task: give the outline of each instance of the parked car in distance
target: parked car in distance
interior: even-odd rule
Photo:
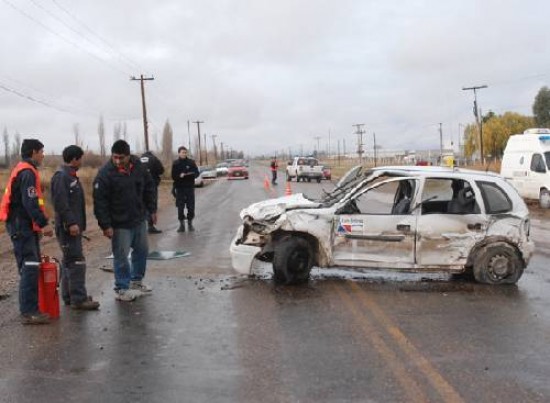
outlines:
[[[200,174],[199,176],[195,178],[194,186],[199,188],[204,186],[204,180],[202,176]]]
[[[216,171],[218,176],[223,176],[227,175],[228,171],[229,163],[225,162],[221,162],[216,165]]]
[[[322,170],[323,174],[323,179],[327,180],[331,180],[331,167],[329,166],[323,166]]]
[[[231,162],[229,166],[228,171],[227,178],[231,180],[234,179],[249,179],[249,174],[248,169],[245,165],[244,161],[240,160],[236,160],[232,162]]]
[[[322,166],[319,164],[317,159],[312,157],[294,157],[293,161],[289,161],[286,170],[286,180],[290,181],[295,177],[297,182],[302,181],[306,181],[316,180],[319,184],[323,177]]]
[[[217,177],[217,172],[216,168],[207,166],[203,166],[199,167],[200,176],[201,175],[203,179],[216,179]]]
[[[376,268],[418,272],[435,271],[466,275],[481,283],[496,284],[513,284],[519,280],[534,251],[534,244],[530,237],[530,224],[529,211],[520,195],[502,176],[493,173],[433,166],[380,167],[364,171],[359,165],[343,176],[332,191],[317,199],[308,198],[301,193],[254,203],[240,212],[242,222],[230,247],[233,268],[240,273],[251,274],[254,259],[273,263],[274,281],[287,284],[307,281],[313,265],[320,268],[343,267],[362,269]]]

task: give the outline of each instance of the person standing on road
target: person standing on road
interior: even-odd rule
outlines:
[[[94,213],[105,236],[111,240],[114,270],[116,299],[122,301],[133,301],[138,297],[152,292],[152,288],[143,282],[146,270],[146,261],[148,254],[148,246],[146,222],[146,214],[150,213],[153,224],[157,221],[154,199],[154,184],[151,176],[138,157],[130,154],[130,146],[125,140],[116,140],[111,149],[111,159],[98,172],[93,184]],[[129,256],[131,250],[131,263]]]
[[[185,232],[185,226],[184,221],[186,216],[184,209],[187,208],[187,218],[189,231],[194,231],[193,220],[195,216],[195,199],[194,186],[195,180],[199,175],[198,167],[193,159],[188,158],[188,149],[181,145],[178,149],[178,159],[174,161],[172,167],[173,191],[176,197],[176,203],[180,225],[177,232]]]
[[[276,157],[273,157],[273,158],[270,164],[270,168],[272,175],[272,184],[275,185],[277,184],[277,177],[278,163]]]
[[[62,155],[64,163],[53,176],[51,182],[51,197],[55,212],[55,231],[63,256],[61,270],[61,284],[62,298],[66,305],[70,305],[73,310],[95,310],[99,309],[99,303],[88,296],[85,283],[86,265],[82,247],[82,234],[86,229],[86,212],[84,192],[78,177],[77,172],[81,165],[84,152],[80,146],[70,145],[63,150]]]
[[[164,167],[159,159],[150,151],[146,151],[141,157],[141,161],[145,166],[151,175],[155,186],[155,212],[158,208],[158,188],[161,181],[161,177],[164,172]],[[151,219],[151,215],[148,215],[148,233],[155,234],[162,233],[162,230],[157,229]]]
[[[21,148],[22,161],[17,164],[12,171],[5,190],[0,206],[0,220],[6,222],[7,231],[13,243],[15,256],[20,276],[19,293],[19,304],[22,324],[47,324],[50,320],[49,315],[39,312],[38,303],[38,289],[39,267],[41,259],[39,240],[41,235],[53,237],[53,230],[45,213],[45,208],[39,173],[37,169],[44,160],[44,145],[37,139],[24,139]]]

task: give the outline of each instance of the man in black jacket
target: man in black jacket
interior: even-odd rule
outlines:
[[[19,304],[22,324],[44,324],[49,323],[49,315],[39,312],[38,301],[38,285],[39,267],[41,259],[39,240],[41,235],[53,236],[53,230],[49,224],[45,211],[44,200],[40,183],[40,176],[37,169],[41,164],[44,158],[44,146],[38,139],[24,139],[21,148],[22,161],[15,166],[10,176],[0,207],[0,219],[6,222],[6,228],[14,247],[14,251],[20,276],[19,293]]]
[[[189,231],[194,231],[193,220],[195,216],[195,201],[194,186],[195,178],[199,176],[199,170],[194,160],[188,158],[188,152],[186,147],[180,146],[178,149],[178,159],[173,162],[172,169],[172,178],[174,181],[173,188],[176,198],[176,204],[178,211],[178,218],[180,225],[177,232],[185,232],[185,227],[184,223],[185,217],[184,209],[187,208],[187,218]]]
[[[62,154],[64,163],[53,176],[51,182],[51,197],[55,212],[55,232],[63,254],[61,273],[61,283],[62,297],[66,305],[70,305],[72,309],[81,310],[97,310],[100,304],[88,297],[85,283],[86,265],[82,247],[82,234],[86,229],[86,217],[84,192],[78,177],[77,172],[81,165],[84,152],[79,146],[72,145],[65,148]]]
[[[159,209],[158,208],[158,187],[161,181],[161,176],[164,172],[164,168],[160,160],[150,151],[146,151],[141,157],[140,159],[147,169],[151,175],[155,186],[155,210]],[[148,215],[148,232],[151,234],[157,234],[162,232],[161,230],[157,229],[152,221],[151,217],[152,216]]]
[[[125,140],[117,140],[113,145],[111,151],[111,160],[100,169],[94,181],[94,212],[104,235],[112,241],[112,246],[115,283],[116,299],[122,301],[133,301],[138,297],[152,292],[152,288],[142,282],[146,269],[146,262],[148,251],[146,220],[146,213],[150,214],[154,225],[156,222],[156,213],[154,199],[154,184],[150,174],[137,157],[130,154],[130,146]],[[127,257],[132,249],[131,263]]]

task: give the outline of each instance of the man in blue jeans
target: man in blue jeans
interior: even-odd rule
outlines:
[[[152,288],[142,282],[146,271],[146,261],[148,253],[147,229],[146,220],[149,213],[153,224],[156,224],[155,192],[153,179],[138,157],[130,154],[130,146],[125,140],[118,140],[113,145],[111,151],[111,160],[100,169],[94,181],[93,189],[94,213],[105,236],[111,240],[114,259],[114,270],[116,299],[122,301],[133,301],[138,297],[152,292]],[[131,263],[128,258],[131,249]]]

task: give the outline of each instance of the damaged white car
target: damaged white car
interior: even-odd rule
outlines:
[[[534,245],[530,238],[529,212],[524,202],[513,187],[497,174],[440,167],[377,167],[363,172],[360,166],[347,173],[331,192],[316,200],[297,194],[256,203],[243,210],[240,215],[243,221],[230,247],[233,267],[240,273],[251,274],[254,259],[272,262],[275,281],[288,284],[306,281],[313,265],[322,268],[334,267],[395,269],[405,271],[446,271],[451,273],[472,275],[479,282],[491,284],[513,284],[519,280],[534,250]]]

